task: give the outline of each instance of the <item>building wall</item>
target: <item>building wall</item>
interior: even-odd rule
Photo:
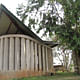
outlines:
[[[1,36],[0,39],[0,74],[1,74],[0,77],[3,76],[2,79],[4,76],[2,75],[4,73],[6,76],[6,77],[8,76],[9,77],[14,76],[15,78],[15,74],[21,77],[22,75],[22,77],[26,76],[30,75],[28,76],[42,75],[48,73],[54,72],[53,69],[53,62],[52,49],[49,47],[37,41],[38,40],[33,39],[30,37],[24,35],[20,35],[16,34],[18,35],[9,35]],[[10,75],[6,75],[5,71],[6,72]],[[24,74],[26,75],[23,75]]]

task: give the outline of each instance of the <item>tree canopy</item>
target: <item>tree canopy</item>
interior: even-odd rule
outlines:
[[[72,50],[80,50],[80,0],[29,0],[29,1],[27,6],[21,5],[17,8],[17,13],[19,17],[20,15],[20,17],[24,23],[27,18],[29,21],[29,25],[28,23],[29,28],[36,28],[38,24],[39,28],[38,26],[37,31],[38,32],[43,29],[45,30],[44,35],[46,35],[46,33],[49,33],[50,36],[54,34],[53,33],[54,31],[57,36],[57,39],[58,37],[60,43],[64,45],[67,45],[67,49],[68,48]]]

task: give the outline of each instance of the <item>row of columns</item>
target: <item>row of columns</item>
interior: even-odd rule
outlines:
[[[16,38],[12,37],[8,38],[7,37],[5,38],[1,38],[0,41],[0,71],[11,71],[15,70],[16,71],[20,70],[35,71],[41,71],[48,72],[51,67],[52,64],[49,63],[51,63],[50,60],[52,58],[49,58],[50,53],[51,54],[50,50],[52,49],[50,49],[46,46],[38,44],[40,43],[34,42],[31,40],[24,38],[14,37]]]

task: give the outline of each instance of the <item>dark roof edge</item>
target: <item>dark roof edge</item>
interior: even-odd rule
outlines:
[[[52,48],[57,46],[58,45],[60,44],[58,43],[56,43],[52,41],[44,41],[45,44],[50,46]]]

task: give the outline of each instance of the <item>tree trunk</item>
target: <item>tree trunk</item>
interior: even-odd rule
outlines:
[[[74,69],[76,73],[80,74],[80,58],[79,51],[73,51],[72,55],[74,64]]]

